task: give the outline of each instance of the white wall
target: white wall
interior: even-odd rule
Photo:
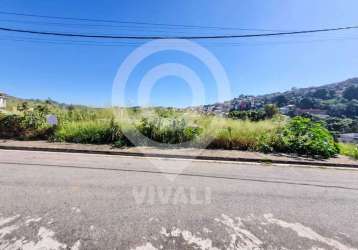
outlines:
[[[6,99],[0,97],[0,108],[6,108]]]

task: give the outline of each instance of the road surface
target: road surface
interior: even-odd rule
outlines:
[[[95,155],[1,150],[0,155],[0,249],[195,249],[358,249],[358,171],[254,164],[176,160]]]

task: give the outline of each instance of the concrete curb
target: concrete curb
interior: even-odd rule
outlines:
[[[289,160],[265,159],[234,157],[208,156],[195,156],[176,154],[150,153],[131,152],[121,151],[90,150],[88,149],[52,148],[44,147],[15,146],[10,146],[0,145],[0,149],[7,150],[18,150],[31,151],[52,152],[75,153],[79,153],[105,155],[131,156],[140,157],[147,157],[162,158],[175,159],[198,160],[220,161],[233,162],[248,162],[255,163],[278,164],[287,164],[294,165],[313,166],[330,167],[343,168],[351,168],[358,169],[358,161],[356,165],[340,163],[322,162],[317,162]]]

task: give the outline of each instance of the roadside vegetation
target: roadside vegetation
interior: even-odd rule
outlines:
[[[354,144],[351,144],[339,143],[340,152],[341,154],[352,158],[358,160],[358,146]]]
[[[61,108],[50,103],[46,103],[30,107],[26,102],[18,105],[16,113],[0,114],[0,138],[14,138],[24,140],[46,139],[52,141],[97,144],[110,144],[118,147],[133,146],[127,135],[139,133],[150,139],[136,141],[136,146],[151,146],[151,141],[172,145],[180,143],[188,143],[184,146],[217,149],[287,153],[326,158],[332,157],[339,153],[339,148],[332,135],[322,123],[315,122],[308,118],[298,117],[290,119],[279,114],[275,106],[266,106],[259,114],[249,113],[233,113],[227,118],[190,112],[186,112],[173,109],[156,108],[144,110],[138,109],[127,109],[128,116],[114,116],[114,109],[102,109],[70,107]],[[47,114],[55,114],[58,118],[59,124],[54,127],[49,126],[46,121]],[[353,151],[340,146],[344,153]]]

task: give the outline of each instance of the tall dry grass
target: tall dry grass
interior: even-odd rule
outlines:
[[[204,125],[203,133],[198,138],[199,141],[209,142],[208,147],[211,148],[230,149],[249,150],[257,150],[262,147],[263,143],[267,142],[276,136],[279,129],[284,125],[284,121],[273,119],[255,122],[247,120],[235,120],[223,118],[211,117],[207,117],[199,120],[198,123]]]

